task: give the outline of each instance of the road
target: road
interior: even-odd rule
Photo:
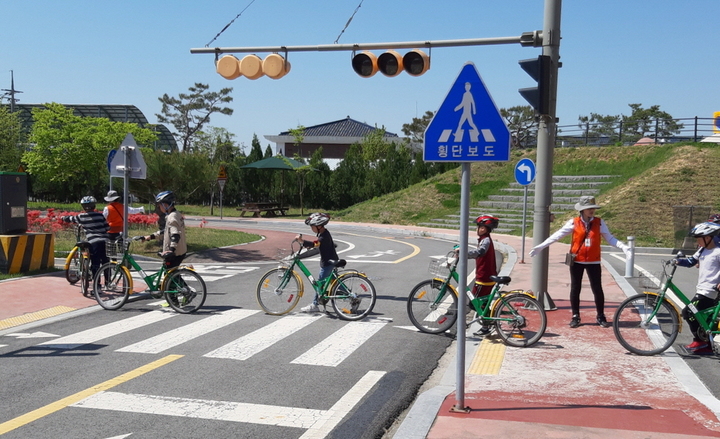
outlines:
[[[0,389],[0,428],[11,429],[4,437],[181,438],[213,437],[256,438],[377,438],[410,403],[454,338],[418,333],[407,318],[406,297],[413,286],[427,277],[428,256],[444,255],[453,245],[450,241],[426,237],[374,233],[330,223],[330,227],[341,257],[348,260],[348,267],[367,272],[379,295],[373,314],[361,322],[340,321],[332,314],[269,316],[260,311],[254,296],[257,281],[275,262],[195,264],[208,286],[209,295],[204,307],[196,314],[182,316],[163,306],[160,300],[135,300],[119,310],[94,312],[39,326],[23,334],[0,337],[0,361],[4,385]],[[287,233],[288,246],[295,233],[308,233],[307,226],[299,223],[270,223],[268,227]],[[311,300],[308,283],[296,311]],[[308,266],[316,273],[318,263],[310,257]],[[223,224],[232,227],[232,220]]]
[[[681,347],[688,344],[692,341],[692,335],[684,319],[682,325],[682,330],[672,348],[663,355],[680,355],[686,363],[716,398],[720,398],[720,370],[717,357],[713,356],[687,356]],[[649,289],[653,291],[657,289],[658,281],[661,277],[662,271],[662,262],[673,258],[671,249],[640,249],[635,253],[635,268],[634,277],[627,279],[629,283],[638,293]],[[694,297],[698,274],[697,267],[685,268],[679,267],[672,281],[690,298]],[[616,249],[612,248],[608,249],[603,248],[603,258],[621,275],[625,275],[625,262],[624,255]],[[678,308],[682,309],[683,305],[679,303]]]

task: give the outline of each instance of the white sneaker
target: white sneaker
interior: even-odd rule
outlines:
[[[319,312],[320,310],[319,306],[316,304],[313,303],[301,308],[300,312],[310,313]]]

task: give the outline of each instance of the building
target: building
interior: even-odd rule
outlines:
[[[322,147],[322,155],[324,159],[343,159],[347,151],[352,144],[360,143],[367,135],[378,128],[352,119],[348,116],[344,119],[305,128],[302,144],[295,145],[296,139],[288,130],[276,135],[264,135],[266,139],[276,144],[276,153],[288,157],[293,157],[297,155],[304,158],[309,158],[318,148]],[[390,142],[399,142],[401,139],[397,134],[386,132],[384,137]]]

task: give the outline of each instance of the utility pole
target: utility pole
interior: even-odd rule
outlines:
[[[15,102],[17,101],[15,98],[15,94],[18,93],[22,93],[22,91],[15,90],[14,85],[14,79],[13,70],[11,70],[11,88],[9,89],[3,89],[0,91],[8,92],[3,95],[5,96],[9,95],[10,96],[9,100],[10,104],[10,111],[11,113],[15,111]]]

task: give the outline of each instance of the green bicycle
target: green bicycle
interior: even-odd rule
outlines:
[[[135,260],[129,251],[131,241],[139,241],[143,237],[136,237],[123,243],[122,239],[108,245],[111,249],[115,249],[117,260],[103,264],[95,275],[93,282],[93,289],[96,300],[106,310],[116,310],[122,307],[133,292],[133,281],[128,267],[132,268],[140,274],[148,287],[148,291],[153,298],[164,297],[168,304],[176,311],[182,313],[192,313],[202,307],[206,299],[207,289],[204,281],[194,270],[191,266],[182,266],[166,269],[163,263],[159,271],[148,275]]]
[[[283,265],[273,269],[264,274],[257,285],[257,300],[260,306],[267,314],[276,315],[282,315],[291,311],[297,304],[304,291],[304,284],[302,279],[295,269],[297,267],[307,277],[315,291],[319,294],[319,302],[327,310],[326,303],[331,302],[334,310],[338,317],[345,320],[360,320],[372,312],[376,301],[376,289],[364,273],[354,270],[339,271],[346,266],[346,261],[342,259],[336,262],[331,275],[317,282],[301,260],[307,252],[303,252],[303,247],[298,244],[299,249],[295,250],[296,241],[291,242],[291,255],[283,260]]]
[[[466,292],[471,309],[475,312],[474,318],[466,324],[466,327],[477,321],[484,325],[494,325],[494,329],[506,345],[518,347],[527,347],[536,343],[544,334],[548,322],[544,309],[530,293],[521,290],[501,291],[502,286],[510,284],[511,278],[507,276],[493,276],[491,281],[496,282],[491,294],[483,297],[474,297],[469,287]],[[407,310],[410,320],[420,331],[435,334],[442,333],[453,327],[458,317],[458,292],[452,281],[458,282],[459,276],[456,270],[459,259],[453,250],[443,259],[432,258],[430,270],[435,277],[421,282],[412,289],[407,299]]]
[[[682,328],[681,312],[673,301],[669,300],[669,294],[674,294],[681,303],[689,307],[700,326],[698,334],[704,341],[709,342],[715,354],[720,354],[720,348],[713,341],[720,333],[718,325],[720,321],[720,302],[715,306],[698,312],[696,308],[680,289],[672,282],[677,266],[670,260],[662,262],[662,277],[658,292],[647,291],[630,297],[623,301],[616,311],[613,321],[614,334],[623,347],[634,354],[646,356],[658,354],[668,349],[675,341]]]
[[[72,285],[80,281],[81,292],[85,296],[90,296],[90,284],[92,279],[91,270],[91,262],[89,254],[90,244],[85,240],[82,227],[79,224],[74,226],[76,239],[76,244],[70,252],[65,261],[64,267],[66,280]]]

